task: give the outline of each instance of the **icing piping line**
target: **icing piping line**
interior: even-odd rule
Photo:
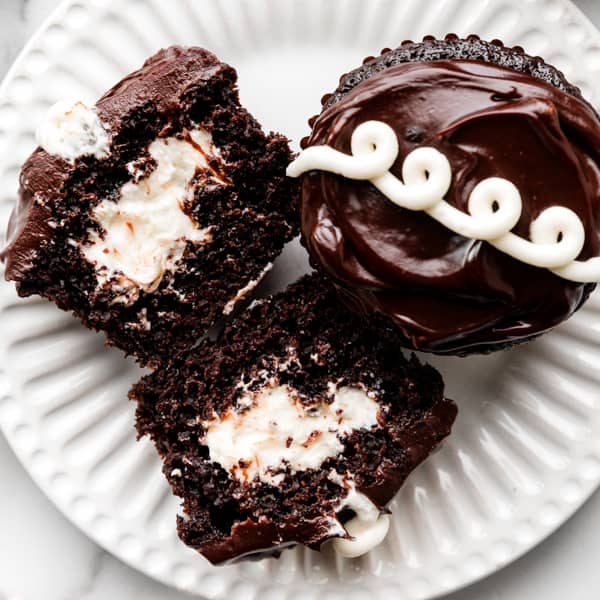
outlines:
[[[315,146],[305,149],[287,168],[287,176],[297,177],[311,170],[327,171],[351,179],[369,181],[393,203],[408,210],[423,211],[452,231],[465,237],[488,242],[499,250],[526,264],[550,270],[562,278],[580,283],[600,282],[600,256],[584,261],[575,260],[582,250],[585,242],[585,228],[576,213],[566,207],[554,206],[544,210],[530,225],[530,241],[511,233],[522,215],[522,199],[519,191],[513,183],[505,179],[495,177],[482,180],[474,189],[468,201],[468,213],[458,210],[444,200],[452,181],[451,165],[446,157],[436,149],[429,147],[418,148],[407,156],[402,167],[402,181],[389,171],[399,155],[399,146],[395,131],[388,125],[379,121],[367,121],[356,128],[351,139],[351,156],[327,146]]]

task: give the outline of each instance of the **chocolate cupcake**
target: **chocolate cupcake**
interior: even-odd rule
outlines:
[[[284,176],[292,156],[285,137],[265,134],[254,118],[239,103],[235,70],[204,49],[171,47],[150,58],[141,69],[122,80],[92,108],[81,102],[61,102],[52,109],[38,132],[40,146],[23,166],[19,204],[13,213],[2,258],[6,261],[6,279],[15,281],[20,296],[40,295],[75,313],[88,327],[106,332],[108,342],[150,365],[194,344],[223,313],[228,315],[269,269],[285,243],[297,233],[296,184]]]
[[[387,320],[359,318],[341,306],[332,287],[315,275],[305,278],[277,296],[254,302],[246,312],[227,326],[216,343],[206,340],[198,347],[147,376],[133,388],[130,397],[138,402],[137,421],[139,435],[150,435],[164,461],[164,472],[177,495],[183,498],[184,515],[177,520],[181,539],[216,565],[243,558],[279,555],[282,549],[301,543],[317,550],[328,540],[334,540],[334,548],[344,556],[359,556],[383,540],[390,525],[386,507],[408,476],[448,435],[456,415],[456,405],[443,397],[443,380],[433,368],[402,356],[398,332]]]
[[[302,234],[315,266],[335,280],[348,304],[362,313],[382,313],[396,324],[407,347],[429,352],[460,355],[499,350],[539,336],[571,316],[585,302],[600,277],[600,121],[594,109],[558,70],[516,48],[506,48],[499,41],[485,42],[474,35],[464,40],[452,35],[441,41],[428,37],[421,43],[406,42],[398,49],[385,51],[342,78],[336,91],[323,99],[323,113],[311,120],[312,134],[302,142],[304,150],[287,172],[302,177]]]

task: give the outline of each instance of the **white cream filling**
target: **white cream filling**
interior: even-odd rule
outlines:
[[[190,183],[199,168],[207,172],[209,177],[221,184],[225,183],[217,173],[211,169],[207,161],[207,156],[219,157],[218,149],[214,147],[210,134],[201,128],[190,132],[191,140],[173,138],[158,138],[149,147],[149,153],[156,162],[156,167],[148,177],[126,183],[121,189],[119,202],[105,199],[93,209],[93,218],[100,224],[103,234],[90,230],[89,237],[90,244],[81,248],[87,260],[95,265],[100,286],[117,283],[121,289],[121,294],[116,301],[130,303],[136,300],[140,290],[151,292],[157,287],[166,272],[174,270],[184,254],[186,243],[205,244],[211,241],[211,227],[200,229],[182,209],[190,194]]]
[[[365,554],[380,544],[386,538],[390,525],[390,517],[381,511],[368,497],[357,490],[354,482],[351,477],[342,477],[336,471],[332,471],[329,476],[330,480],[348,490],[346,496],[336,508],[336,513],[346,509],[352,510],[356,516],[344,524],[344,532],[350,535],[351,539],[339,537],[332,541],[332,545],[335,552],[347,558],[355,558]]]
[[[335,552],[346,558],[357,558],[366,554],[382,543],[385,539],[389,531],[391,520],[390,515],[384,513],[380,513],[375,521],[366,521],[357,517],[350,520],[344,525],[345,529],[352,539],[348,539],[340,537],[333,539],[332,545]]]
[[[247,408],[240,410],[230,409],[223,417],[216,416],[204,424],[206,432],[203,442],[209,449],[211,460],[219,464],[240,482],[249,482],[258,477],[262,482],[277,485],[285,478],[284,470],[288,467],[292,473],[319,467],[327,458],[336,456],[342,452],[344,447],[343,440],[355,430],[371,428],[377,424],[378,402],[357,387],[342,387],[334,391],[331,404],[324,403],[304,406],[295,391],[286,385],[264,387],[257,392],[245,394],[240,400],[239,406]]]
[[[36,133],[37,142],[49,154],[56,155],[70,162],[85,156],[94,156],[99,159],[107,157],[109,153],[109,141],[108,128],[100,119],[95,108],[90,108],[80,101],[63,100],[50,107],[45,119],[39,126]]]

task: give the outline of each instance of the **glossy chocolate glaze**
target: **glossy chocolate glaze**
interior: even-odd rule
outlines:
[[[584,302],[593,286],[568,282],[543,269],[528,266],[482,242],[458,236],[421,212],[414,212],[395,206],[369,183],[349,180],[324,172],[311,172],[302,178],[302,227],[304,240],[314,260],[336,281],[348,303],[365,312],[378,311],[390,316],[401,329],[408,345],[419,350],[453,354],[495,350],[539,335],[569,317]],[[351,134],[360,123],[373,119],[385,122],[396,130],[401,150],[392,172],[401,178],[401,164],[408,153],[421,146],[433,146],[446,155],[452,165],[453,181],[446,200],[465,212],[472,188],[483,179],[496,176],[511,180],[521,192],[525,209],[514,232],[528,239],[530,223],[546,208],[556,205],[569,207],[583,220],[587,242],[579,258],[584,260],[600,253],[600,124],[597,115],[588,103],[528,74],[478,60],[441,60],[393,65],[361,82],[331,105],[315,120],[308,146],[326,144],[349,154]]]

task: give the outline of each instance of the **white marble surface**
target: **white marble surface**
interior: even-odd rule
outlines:
[[[163,586],[130,569],[99,548],[69,523],[38,490],[18,463],[4,439],[0,435],[0,471],[2,478],[0,497],[0,600],[126,600],[137,597],[147,600],[184,600],[188,597]],[[597,493],[567,524],[530,554],[493,576],[443,600],[565,600],[597,600],[600,596],[600,570],[597,566],[597,558],[600,554],[600,493]],[[4,74],[22,45],[59,0],[0,0],[0,77]],[[577,4],[600,26],[600,0],[577,0]]]

